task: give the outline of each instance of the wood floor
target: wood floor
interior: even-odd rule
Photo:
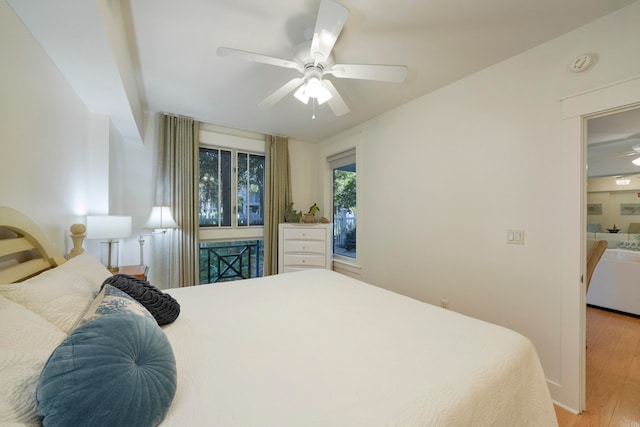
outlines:
[[[586,379],[587,384],[586,409],[581,415],[575,415],[556,406],[556,412],[560,427],[596,426],[640,426],[640,318],[628,316],[588,307],[587,312],[587,326]]]

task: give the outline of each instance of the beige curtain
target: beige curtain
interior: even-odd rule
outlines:
[[[172,241],[168,242],[169,248],[169,265],[166,282],[170,286],[191,286],[199,283],[198,199],[199,155],[199,123],[191,118],[166,115],[162,115],[160,124],[158,166],[158,184],[156,192],[156,203],[170,206],[179,229],[172,232]]]
[[[284,221],[284,215],[286,207],[292,200],[290,180],[290,167],[288,147],[288,139],[284,137],[266,136],[265,156],[266,161],[265,219],[264,228],[264,276],[278,273],[278,224]]]

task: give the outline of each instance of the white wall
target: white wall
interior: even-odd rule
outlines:
[[[111,189],[118,188],[111,192],[110,202],[112,213],[132,216],[132,236],[122,241],[120,265],[134,265],[140,263],[140,246],[139,241],[141,234],[143,239],[144,263],[150,268],[149,281],[156,272],[155,266],[158,256],[164,255],[159,250],[165,236],[149,235],[152,231],[142,229],[153,207],[156,203],[154,191],[157,160],[159,121],[159,115],[145,115],[144,139],[142,144],[129,142],[119,138],[112,142],[112,149],[110,173]]]
[[[317,145],[294,140],[289,140],[289,149],[292,195],[294,204],[293,209],[306,213],[310,207],[316,202],[321,209],[318,216],[329,216],[330,210],[327,206],[323,206],[319,198],[320,194],[317,178],[318,176]]]
[[[65,255],[72,246],[69,236],[69,225],[78,222],[84,223],[87,214],[125,214],[133,216],[134,235],[123,244],[121,263],[138,263],[139,253],[136,234],[149,214],[152,203],[152,183],[154,136],[153,120],[149,120],[148,139],[144,145],[125,142],[113,125],[109,116],[89,112],[61,74],[6,2],[0,1],[0,107],[0,204],[20,210],[40,224],[51,241]],[[99,256],[98,242],[85,241],[85,249]]]
[[[69,225],[84,217],[88,208],[88,183],[92,175],[88,167],[89,157],[92,149],[89,140],[89,114],[85,107],[6,3],[0,1],[0,115],[0,204],[21,210],[42,226],[50,239],[62,252],[69,248],[65,243]]]
[[[566,227],[557,211],[567,198],[559,184],[573,168],[565,164],[561,102],[564,97],[640,75],[640,1],[625,9],[378,117],[355,129],[362,134],[363,169],[358,172],[361,177],[362,202],[358,207],[359,216],[366,218],[358,227],[358,255],[365,281],[435,304],[447,298],[451,309],[514,329],[530,338],[536,346],[550,384],[562,385],[562,315],[561,288],[566,285],[566,277],[573,274],[574,286],[579,286],[579,275],[568,272],[563,264],[563,235]],[[597,66],[586,74],[578,75],[567,72],[567,66],[574,57],[585,52],[595,52],[600,56]],[[506,229],[525,229],[525,245],[506,245]],[[580,224],[578,214],[573,224]]]

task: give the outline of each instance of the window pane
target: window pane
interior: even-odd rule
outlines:
[[[200,165],[199,194],[199,203],[200,207],[199,214],[199,222],[200,226],[214,226],[219,224],[219,208],[218,204],[219,194],[219,150],[200,149],[199,157]]]
[[[257,155],[250,155],[249,164],[250,177],[249,192],[249,211],[250,225],[264,225],[264,196],[265,162],[265,157]]]
[[[238,226],[244,226],[248,225],[248,204],[249,200],[248,193],[248,154],[244,153],[238,153],[237,178],[237,198],[238,220]]]
[[[356,163],[350,163],[333,169],[333,210],[334,232],[334,253],[352,258],[356,258]]]
[[[264,170],[265,156],[243,153],[238,153],[237,190],[238,222],[238,226],[260,225],[264,225],[263,213],[264,207]]]
[[[231,226],[231,219],[233,214],[232,209],[232,204],[231,200],[232,194],[231,190],[232,186],[232,157],[230,151],[220,150],[221,161],[220,164],[220,177],[221,187],[220,191],[221,193],[220,202],[221,206],[220,225],[225,226]]]
[[[199,152],[200,169],[199,192],[199,222],[200,226],[231,226],[231,194],[230,190],[231,182],[231,152],[226,150],[210,149],[201,148]]]

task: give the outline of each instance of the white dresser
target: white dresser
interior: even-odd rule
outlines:
[[[314,224],[282,223],[279,227],[278,273],[283,273],[307,269],[317,268],[328,269],[332,269],[332,224],[326,224],[318,223]]]

